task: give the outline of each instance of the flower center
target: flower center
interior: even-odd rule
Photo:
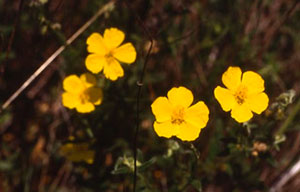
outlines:
[[[86,103],[89,99],[89,95],[84,91],[79,95],[80,101],[82,103]]]
[[[109,67],[113,62],[114,64],[114,59],[113,52],[112,50],[108,52],[105,54],[106,62],[106,63]]]
[[[238,87],[238,88],[234,94],[235,99],[238,104],[241,105],[245,102],[247,95],[247,88],[245,86],[242,86]]]
[[[108,51],[105,55],[106,60],[107,59],[109,59],[113,58],[113,51]]]
[[[177,106],[179,107],[176,107],[173,111],[171,118],[171,123],[174,124],[180,125],[181,124],[184,122],[184,114],[185,112],[183,107]]]

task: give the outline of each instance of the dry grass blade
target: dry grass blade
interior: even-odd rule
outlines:
[[[34,73],[23,83],[21,87],[8,98],[6,102],[2,105],[1,110],[3,110],[7,108],[35,79],[38,76],[51,64],[53,60],[59,56],[65,48],[69,45],[81,34],[100,16],[107,12],[113,10],[115,1],[111,1],[99,9],[93,17],[92,17],[81,27],[66,41],[65,45],[63,45],[56,50]]]
[[[282,187],[292,178],[300,172],[300,158],[295,165],[282,175],[282,176],[278,182],[274,184],[272,188],[271,187],[270,192],[278,192],[282,191]]]

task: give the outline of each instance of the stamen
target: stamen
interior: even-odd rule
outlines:
[[[241,105],[245,102],[247,95],[247,88],[243,86],[240,86],[237,90],[234,95],[236,102],[240,105]]]
[[[112,51],[109,51],[106,55],[105,53],[105,57],[108,59],[113,58],[113,54]]]
[[[105,55],[105,57],[108,65],[110,65],[112,62],[113,64],[114,59],[112,51],[111,51],[109,52]]]
[[[182,107],[177,107],[173,112],[173,113],[171,117],[171,123],[174,124],[180,125],[181,124],[184,122],[184,108]]]
[[[85,103],[90,99],[88,93],[87,95],[86,91],[84,91],[80,94],[79,98],[80,96],[80,99],[81,103]]]

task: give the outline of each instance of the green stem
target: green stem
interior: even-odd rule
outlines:
[[[280,128],[278,130],[275,135],[282,135],[286,130],[297,114],[300,109],[300,99],[298,99],[298,103],[297,101],[296,105],[293,110],[288,117],[284,122]]]
[[[196,148],[192,142],[190,145],[190,146],[195,156],[197,161],[200,159],[200,153]]]

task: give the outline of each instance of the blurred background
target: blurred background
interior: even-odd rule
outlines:
[[[256,0],[250,1],[234,0],[202,0],[198,1],[186,0],[161,1],[149,0],[115,1],[70,45],[21,93],[11,105],[0,113],[0,192],[11,191],[57,191],[61,192],[78,191],[88,192],[99,191],[132,191],[133,155],[133,144],[136,125],[136,97],[138,88],[136,84],[140,76],[148,50],[150,55],[147,65],[140,101],[140,128],[138,136],[138,181],[137,191],[201,191],[210,192],[235,191],[268,191],[274,187],[280,191],[296,192],[300,190],[300,173],[295,173],[285,184],[279,182],[300,159],[300,102],[299,98],[300,86],[300,4],[298,0]],[[100,9],[111,1],[91,0],[12,0],[0,0],[0,101],[1,105],[33,74],[35,70]],[[87,71],[84,64],[87,53],[86,39],[93,32],[103,33],[105,28],[116,27],[126,33],[125,42],[132,42],[137,51],[137,61],[130,65],[122,65],[126,74],[115,82],[104,79],[100,73],[98,84],[103,90],[104,96],[103,102],[94,112],[87,114],[80,114],[61,105],[62,82],[65,77],[72,74],[79,75]],[[159,96],[165,96],[170,89],[176,86],[185,86],[193,92],[195,101],[204,101],[210,110],[210,119],[197,140],[191,143],[183,142],[175,138],[167,139],[158,137],[152,127],[154,119],[149,105]],[[222,85],[221,76],[229,66],[238,66],[244,71],[252,70],[262,75],[265,81],[265,91],[270,99],[269,108],[260,115],[255,115],[251,121],[242,125],[234,121],[229,114],[223,111],[213,95],[214,88],[218,85]],[[153,37],[153,48],[149,50],[151,41]]]

